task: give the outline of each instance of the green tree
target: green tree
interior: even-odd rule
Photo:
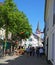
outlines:
[[[4,4],[3,2],[2,6],[0,6],[0,28],[4,28],[6,32],[5,31],[6,35],[6,40],[8,37],[8,33],[9,31],[13,34],[19,33],[17,34],[22,38],[29,37],[32,31],[31,26],[30,27],[29,22],[25,14],[24,13],[19,11],[13,1],[14,0],[4,0]],[[19,34],[22,32],[25,32],[23,34]],[[5,48],[4,50],[4,55],[5,53]],[[28,31],[29,34],[27,34]],[[5,45],[6,47],[6,42]]]
[[[31,35],[32,31],[31,25],[29,23],[27,16],[22,12],[19,13],[19,19],[18,17],[19,21],[19,24],[17,21],[18,26],[17,24],[18,28],[17,26],[17,32],[20,36],[21,38],[25,38],[26,37],[27,38]],[[28,32],[28,33],[27,34],[27,32]]]
[[[13,1],[14,0],[4,0],[4,2],[2,6],[0,6],[0,28],[3,27],[6,31],[6,38],[8,38],[8,33],[9,31],[13,34],[19,33],[18,34],[21,38],[24,37],[22,38],[29,37],[32,31],[31,27],[29,23],[28,19],[24,13],[18,10],[16,6]],[[23,32],[24,32],[24,34],[19,34]],[[28,32],[30,34],[25,34]]]
[[[11,31],[13,33],[17,32],[16,31],[17,26],[16,23],[16,16],[15,15],[18,10],[16,7],[16,6],[13,1],[14,0],[4,0],[4,2],[2,6],[0,6],[0,27],[3,27],[6,31],[6,39],[8,36],[8,32]]]

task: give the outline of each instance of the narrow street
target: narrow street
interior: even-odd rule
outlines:
[[[55,0],[0,0],[0,65],[55,65]]]
[[[42,57],[33,56],[21,55],[21,56],[13,60],[9,60],[5,61],[9,63],[7,64],[0,64],[1,65],[52,65],[48,63],[47,62],[44,56]],[[12,57],[11,56],[11,58],[12,58]]]

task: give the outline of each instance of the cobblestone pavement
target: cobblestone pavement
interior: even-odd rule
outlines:
[[[50,65],[52,64],[48,64],[44,56],[42,57],[33,56],[21,55],[21,56],[16,58],[12,60],[6,60],[7,64],[4,63],[0,63],[0,65]],[[12,58],[12,57],[11,56],[11,58]]]

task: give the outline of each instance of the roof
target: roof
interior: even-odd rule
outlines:
[[[34,36],[38,38],[38,36],[37,35],[33,33]]]

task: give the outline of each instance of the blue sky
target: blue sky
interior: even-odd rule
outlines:
[[[40,22],[40,27],[41,31],[43,31],[44,25],[44,12],[45,0],[14,0],[14,1],[16,4],[19,10],[24,12],[28,18],[29,19],[29,23],[33,26],[32,27],[33,32],[35,32],[37,27],[38,21]],[[0,0],[1,1],[2,1],[4,0]]]
[[[33,32],[37,31],[36,30],[37,24],[39,20],[40,24],[40,28],[42,32],[43,31],[44,25],[44,12],[45,0],[14,0],[16,4],[19,9],[20,10],[24,12],[27,16],[31,25],[32,25]]]

